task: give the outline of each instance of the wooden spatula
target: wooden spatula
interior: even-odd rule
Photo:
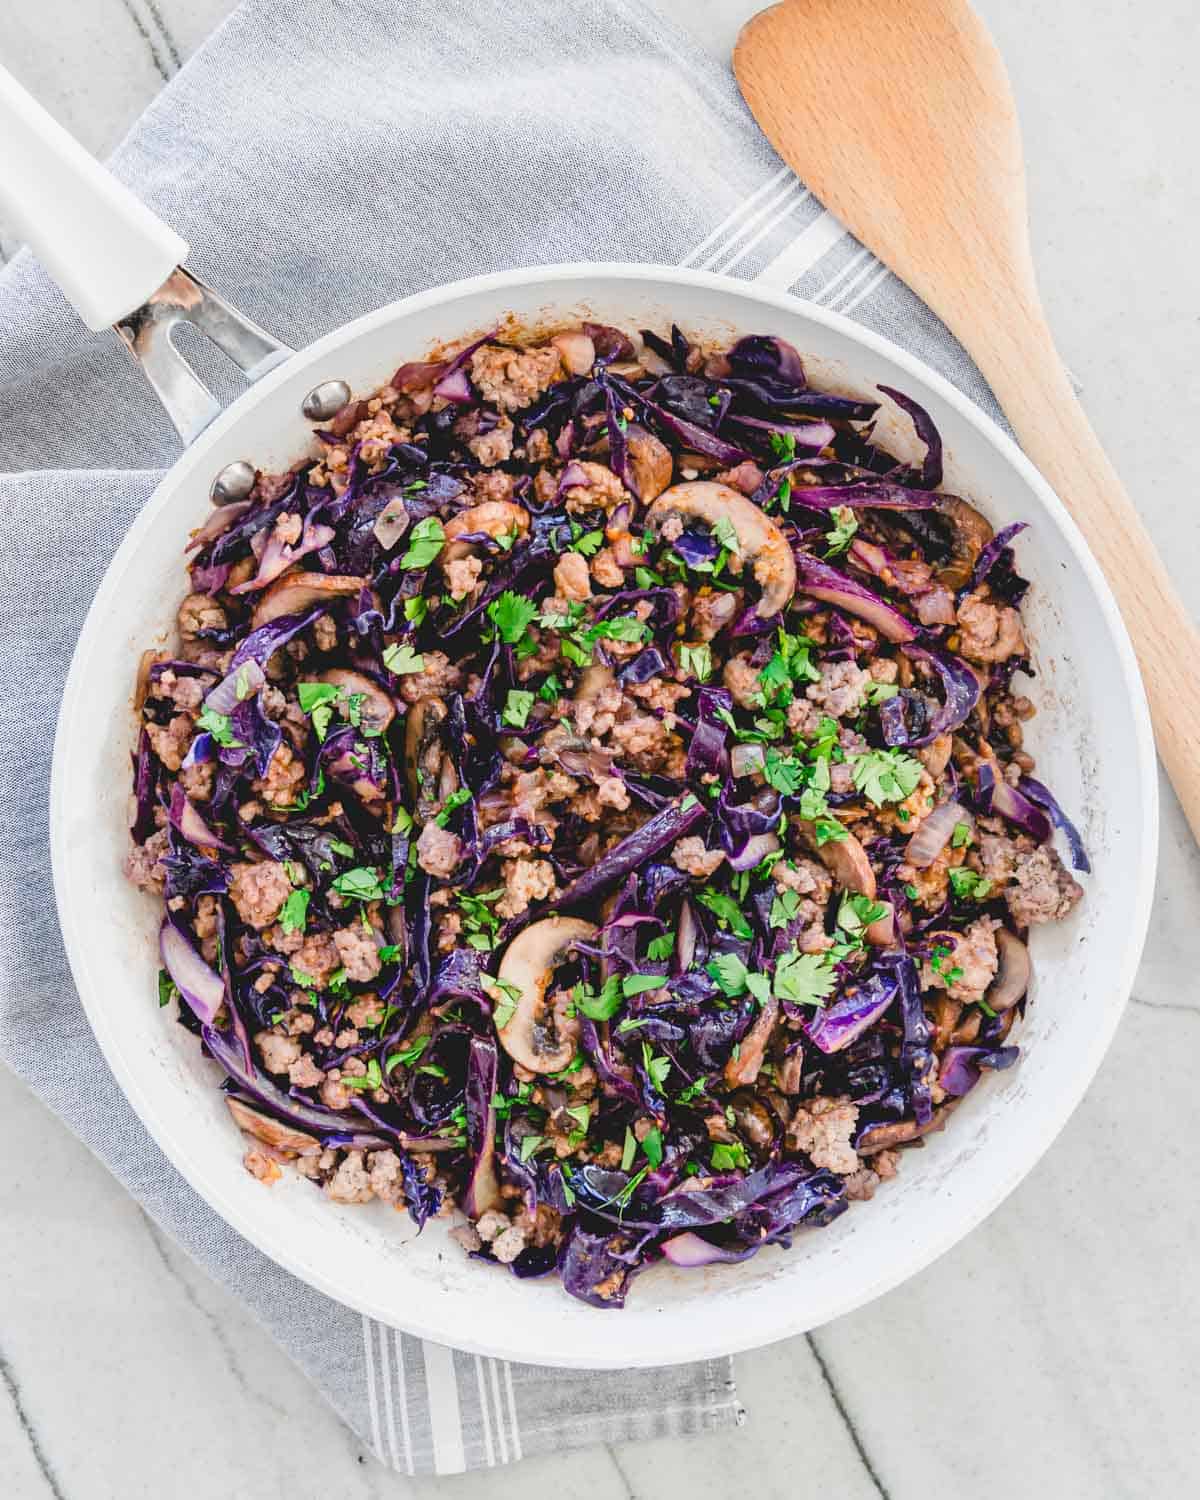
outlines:
[[[760,126],[784,160],[854,235],[922,297],[961,341],[991,385],[1021,444],[1072,513],[1113,588],[1139,657],[1161,757],[1194,831],[1200,839],[1200,637],[1073,391],[1040,305],[1029,244],[1022,146],[1009,82],[998,50],[966,0],[784,0],[753,18],[741,32],[732,60],[741,91]]]

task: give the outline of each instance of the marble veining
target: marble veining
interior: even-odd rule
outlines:
[[[445,1492],[502,1500],[553,1489],[559,1500],[700,1500],[750,1490],[762,1500],[826,1493],[840,1500],[923,1500],[934,1491],[982,1500],[1129,1500],[1200,1493],[1195,1411],[1200,1388],[1200,1326],[1190,1272],[1200,1231],[1200,1191],[1195,1172],[1194,1018],[1200,1013],[1200,857],[1166,785],[1155,918],[1128,1012],[1094,1087],[1039,1167],[985,1224],[939,1262],[888,1296],[810,1335],[740,1357],[737,1375],[750,1422],[733,1434],[612,1447],[439,1481],[396,1477],[379,1467],[235,1298],[209,1280],[14,1078],[0,1069],[6,1167],[0,1193],[0,1493],[8,1500],[73,1500],[340,1496],[352,1500]],[[1091,413],[1188,599],[1200,600],[1200,508],[1180,502],[1177,442],[1200,419],[1200,369],[1194,341],[1200,304],[1192,251],[1200,225],[1200,183],[1191,161],[1200,16],[1191,0],[1116,0],[1099,10],[1086,0],[977,0],[1008,59],[1027,135],[1035,248],[1049,313]],[[103,153],[232,6],[231,0],[39,0],[6,13],[0,57],[88,146]],[[666,13],[723,56],[757,0],[655,0]],[[16,247],[0,222],[0,260]]]

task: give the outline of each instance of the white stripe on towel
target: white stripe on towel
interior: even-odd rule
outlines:
[[[780,290],[787,290],[840,241],[847,231],[828,210],[823,212],[794,240],[774,257],[754,278],[758,282]]]
[[[687,266],[717,243],[738,224],[744,214],[750,210],[757,201],[786,179],[790,175],[790,170],[785,164],[754,192],[750,195],[728,215],[680,262],[680,266]]]
[[[370,1416],[373,1450],[377,1458],[382,1462],[386,1462],[383,1451],[372,1339],[372,1320],[363,1314],[362,1320],[366,1387]]]
[[[728,267],[717,264],[726,256],[732,254],[741,240],[766,220],[765,226],[751,242],[755,243],[785,218],[795,205],[802,201],[806,194],[797,179],[792,178],[783,188],[753,212],[744,218],[736,231],[701,264],[700,268],[722,271]],[[744,247],[738,254],[738,258],[745,253]]]
[[[391,1334],[393,1339],[397,1373],[398,1398],[401,1426],[401,1438],[406,1472],[412,1476],[415,1471],[410,1426],[408,1403],[407,1378],[404,1361],[404,1336],[398,1329],[392,1329]]]
[[[448,1347],[423,1340],[423,1345],[435,1472],[440,1475],[465,1472],[466,1466],[460,1405],[459,1401],[453,1351]]]

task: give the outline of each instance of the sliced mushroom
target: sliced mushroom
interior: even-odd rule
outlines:
[[[699,520],[713,530],[722,519],[731,524],[738,539],[740,560],[752,563],[754,576],[763,591],[756,610],[760,618],[767,618],[780,612],[793,597],[796,587],[796,566],[790,546],[779,526],[748,498],[729,486],[716,481],[692,481],[673,486],[661,494],[650,507],[646,516],[647,523],[656,531],[670,517]]]
[[[895,912],[891,902],[883,902],[885,913],[866,926],[863,933],[866,942],[874,946],[883,947],[892,947],[896,942]]]
[[[357,594],[368,584],[366,579],[353,576],[320,574],[313,572],[291,572],[279,578],[263,591],[253,612],[252,626],[256,628],[282,616],[302,613],[318,604],[327,604],[339,597],[349,597]]]
[[[757,1018],[736,1049],[736,1055],[731,1056],[724,1067],[724,1081],[731,1089],[753,1084],[756,1080],[763,1062],[766,1047],[778,1016],[779,1006],[777,999],[771,994]]]
[[[345,668],[332,668],[322,673],[318,680],[324,683],[342,688],[347,696],[361,696],[360,721],[363,728],[373,734],[381,734],[388,728],[395,716],[396,711],[394,701],[378,684],[364,674]]]
[[[938,570],[938,579],[947,588],[956,591],[967,586],[981,551],[993,537],[993,529],[983,515],[956,495],[938,495],[935,509],[948,521],[951,532],[951,553],[949,561]]]
[[[440,698],[433,697],[419,700],[410,707],[405,726],[405,753],[407,776],[418,819],[425,822],[457,787],[457,776],[441,742],[440,727],[448,712],[445,702]]]
[[[442,561],[446,563],[467,557],[474,549],[476,543],[456,539],[472,534],[483,533],[493,538],[516,535],[521,538],[528,532],[530,525],[529,513],[521,506],[511,501],[493,500],[460,511],[447,522],[444,529],[446,545],[442,554]]]
[[[775,1136],[775,1122],[766,1104],[752,1093],[745,1091],[734,1095],[730,1102],[738,1131],[751,1145],[760,1150],[765,1150],[770,1147]]]
[[[951,734],[943,734],[934,739],[929,745],[917,750],[917,757],[935,780],[944,772],[950,760],[953,741]]]
[[[847,832],[845,839],[817,844],[815,824],[799,818],[793,820],[803,840],[831,874],[840,888],[875,900],[876,891],[875,875],[863,846],[854,834]]]
[[[239,1128],[271,1147],[305,1156],[319,1154],[322,1149],[321,1143],[316,1137],[283,1124],[270,1117],[251,1108],[235,1098],[227,1097],[226,1102],[232,1116]]]
[[[510,942],[499,964],[498,979],[518,992],[514,1010],[504,1026],[497,1028],[500,1042],[513,1060],[536,1073],[554,1073],[566,1067],[575,1055],[577,1041],[546,1002],[546,993],[556,968],[567,958],[574,944],[592,938],[598,930],[594,924],[580,918],[555,916],[530,924]]]
[[[643,504],[649,505],[670,486],[674,471],[674,461],[670,450],[656,437],[643,427],[631,425],[626,432],[628,464],[637,494]]]
[[[958,1103],[956,1098],[934,1110],[930,1122],[923,1126],[912,1120],[884,1123],[870,1127],[862,1133],[855,1145],[856,1150],[861,1157],[881,1150],[917,1140],[927,1135],[943,1130],[953,1109]]]
[[[1026,945],[1006,928],[1000,927],[995,932],[998,961],[997,973],[985,996],[986,1004],[999,1014],[1009,1010],[1026,994],[1032,975],[1032,965]]]

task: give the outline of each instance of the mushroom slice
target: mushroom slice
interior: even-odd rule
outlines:
[[[518,993],[514,1009],[503,1026],[498,1027],[499,1040],[512,1059],[534,1073],[558,1072],[571,1063],[577,1044],[546,1004],[546,994],[556,968],[566,959],[574,943],[590,939],[598,932],[595,924],[580,918],[555,916],[530,924],[510,942],[498,966],[498,980]],[[498,992],[493,982],[487,986],[499,1002],[512,997],[507,989]]]
[[[957,496],[943,494],[937,497],[935,508],[949,523],[951,534],[951,548],[949,561],[936,571],[938,579],[948,589],[956,591],[968,585],[981,550],[993,537],[993,529],[984,516],[973,507]]]
[[[314,1136],[283,1124],[270,1117],[251,1108],[235,1098],[227,1097],[226,1103],[235,1122],[240,1129],[268,1145],[277,1149],[304,1155],[319,1154],[322,1148],[320,1141]]]
[[[530,528],[530,516],[522,506],[510,501],[493,500],[483,502],[459,512],[444,525],[445,545],[441,561],[450,562],[467,557],[474,549],[476,543],[457,539],[481,532],[492,538],[514,535],[523,538]]]
[[[582,670],[574,696],[574,701],[579,702],[595,699],[616,680],[612,667],[595,663]]]
[[[382,734],[389,726],[395,716],[395,705],[390,696],[379,685],[366,675],[350,669],[332,668],[322,673],[318,680],[324,683],[342,688],[348,697],[361,697],[359,716],[362,727],[373,734]]]
[[[751,562],[754,576],[763,591],[756,610],[760,618],[768,618],[780,612],[793,597],[796,587],[796,566],[790,546],[779,526],[748,498],[733,488],[717,481],[693,481],[671,486],[649,506],[646,522],[657,531],[669,517],[699,520],[714,530],[723,519],[731,524],[738,540],[741,562]]]
[[[418,819],[423,822],[433,815],[447,796],[457,788],[457,776],[441,744],[440,727],[448,712],[445,702],[441,698],[432,697],[419,700],[409,708],[405,728],[405,756],[408,781]]]
[[[724,1067],[724,1081],[729,1088],[737,1088],[755,1084],[764,1059],[765,1050],[778,1016],[779,1001],[771,994],[750,1029],[742,1039],[735,1056],[731,1056]]]
[[[674,461],[670,450],[657,437],[641,426],[630,426],[625,435],[629,469],[637,496],[645,506],[651,504],[670,486],[674,471]]]
[[[796,818],[794,822],[803,840],[831,874],[840,888],[875,900],[876,893],[876,878],[864,848],[854,834],[848,832],[843,840],[817,844],[815,825],[811,822]]]
[[[292,572],[280,577],[263,592],[254,610],[251,624],[255,628],[286,615],[299,614],[318,604],[329,604],[336,598],[356,595],[368,584],[366,579],[354,576],[321,574],[313,572]]]
[[[995,936],[999,962],[996,975],[985,996],[987,1005],[999,1014],[1008,1011],[1025,995],[1032,977],[1031,959],[1025,944],[1005,927],[996,929]]]

